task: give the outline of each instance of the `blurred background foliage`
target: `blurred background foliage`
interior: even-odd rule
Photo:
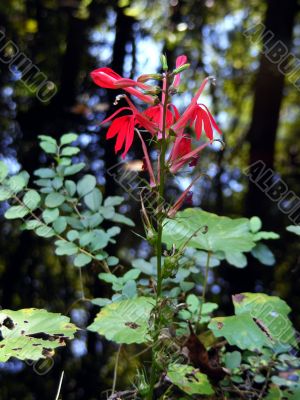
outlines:
[[[88,75],[96,67],[109,66],[122,75],[132,77],[159,69],[159,55],[165,51],[171,66],[179,54],[186,53],[191,63],[191,69],[185,73],[181,88],[186,93],[174,101],[181,109],[187,104],[203,78],[208,75],[217,76],[217,84],[206,91],[204,98],[222,129],[226,143],[224,152],[208,151],[202,154],[200,164],[201,171],[210,175],[211,181],[200,180],[193,190],[193,204],[209,211],[231,216],[254,215],[261,217],[265,229],[273,229],[281,234],[281,241],[270,245],[277,259],[275,267],[266,267],[249,258],[248,266],[241,271],[226,265],[216,270],[208,297],[221,302],[223,312],[230,311],[230,295],[242,291],[263,291],[281,296],[292,306],[294,323],[300,329],[299,308],[299,245],[297,237],[284,230],[290,222],[266,196],[248,181],[242,170],[259,158],[288,184],[289,189],[300,195],[299,169],[300,157],[299,131],[300,123],[298,108],[300,97],[299,90],[287,79],[261,54],[262,44],[254,44],[243,34],[245,30],[262,21],[275,35],[275,40],[282,40],[296,57],[300,57],[299,45],[300,35],[299,5],[297,0],[249,0],[135,0],[2,0],[0,4],[0,29],[5,35],[4,43],[10,40],[57,86],[58,92],[49,102],[43,103],[23,84],[19,71],[0,62],[0,157],[9,164],[12,173],[22,168],[30,173],[47,160],[39,153],[37,135],[46,134],[56,137],[71,131],[78,133],[81,156],[98,178],[99,185],[105,196],[123,193],[121,188],[106,175],[106,170],[118,162],[111,141],[105,142],[105,131],[98,123],[115,108],[112,104],[116,93],[109,93],[95,86]],[[95,313],[96,309],[76,303],[80,289],[79,275],[67,261],[58,260],[50,243],[27,232],[20,233],[19,224],[0,219],[0,303],[3,308],[37,307],[70,314],[75,322],[84,325]],[[82,334],[70,348],[59,352],[54,368],[46,376],[39,376],[29,367],[17,362],[0,365],[0,399],[54,399],[62,368],[66,374],[62,393],[64,400],[99,399],[102,391],[110,385],[116,348],[94,336]],[[148,256],[150,250],[127,228],[110,252],[119,256],[125,266],[134,258]],[[129,356],[129,350],[122,349],[120,367],[122,385],[130,384],[135,370],[143,361]],[[87,294],[93,297],[105,297],[105,289],[97,278],[97,270],[90,268],[84,271],[84,282]],[[169,193],[172,198],[188,181],[188,177],[183,176],[170,184]],[[126,209],[134,220],[139,220],[138,207],[128,198]],[[133,159],[142,158],[137,146],[129,156]],[[136,231],[143,235],[139,224]],[[2,204],[1,216],[5,208]]]

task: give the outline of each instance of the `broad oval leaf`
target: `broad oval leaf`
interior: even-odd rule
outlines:
[[[165,219],[163,233],[163,241],[169,246],[175,244],[177,249],[187,244],[187,246],[212,252],[223,251],[226,255],[230,255],[231,251],[240,252],[250,251],[255,245],[252,235],[249,230],[249,220],[245,218],[232,219],[207,212],[197,208],[189,209],[177,213],[175,219]]]
[[[3,339],[0,343],[0,361],[4,362],[13,357],[23,360],[27,359],[36,360],[53,355],[54,351],[57,347],[64,346],[66,339],[72,339],[78,328],[70,322],[69,318],[57,313],[51,313],[41,309],[22,309],[17,311],[7,310],[0,311],[0,328]]]
[[[79,196],[84,196],[91,192],[95,187],[96,185],[96,178],[92,175],[88,174],[84,176],[83,177],[83,178],[79,180],[79,181],[77,184],[77,191]]]
[[[181,390],[190,395],[210,395],[214,393],[214,391],[206,375],[202,373],[197,369],[191,366],[182,364],[173,363],[168,366],[167,376],[174,385],[178,386]]]
[[[130,344],[135,343],[144,343],[150,341],[151,338],[148,332],[150,315],[155,303],[155,299],[148,297],[140,297],[138,298],[124,300],[107,305],[97,315],[93,323],[88,328],[89,331],[97,332],[102,335],[107,339],[120,343]]]

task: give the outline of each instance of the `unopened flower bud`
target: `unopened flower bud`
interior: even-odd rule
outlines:
[[[151,80],[160,80],[162,79],[162,75],[160,74],[144,74],[140,76],[139,76],[137,80],[139,82],[143,82],[143,83],[148,81]]]
[[[160,93],[161,92],[161,88],[158,86],[152,86],[151,89],[147,90],[144,91],[145,94],[156,95]]]
[[[173,72],[171,72],[175,75],[182,72],[190,67],[190,64],[188,63],[186,64],[184,64],[177,68],[178,69],[173,70]]]
[[[167,59],[165,55],[162,54],[160,58],[161,60],[162,65],[162,69],[165,71],[169,70],[168,69]]]

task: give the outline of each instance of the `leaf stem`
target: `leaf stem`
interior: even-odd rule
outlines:
[[[209,250],[207,253],[207,257],[205,271],[205,275],[204,279],[202,295],[201,298],[201,302],[198,317],[196,325],[196,329],[199,326],[202,314],[203,306],[204,302],[205,304],[205,299],[207,287],[209,271],[209,268],[211,256],[211,252]]]

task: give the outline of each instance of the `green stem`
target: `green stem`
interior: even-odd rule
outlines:
[[[166,136],[166,129],[168,98],[168,75],[166,72],[163,79],[162,98],[162,113],[163,111],[161,126],[161,133],[162,137],[160,141],[159,170],[159,183],[158,202],[157,206],[158,210],[157,231],[156,253],[157,263],[157,284],[156,299],[157,313],[155,316],[154,331],[155,329],[154,339],[153,337],[154,343],[158,340],[161,318],[159,307],[159,301],[161,297],[162,291],[162,244],[163,222],[164,216],[163,212],[165,185],[165,176],[166,170],[165,165],[166,147],[167,149]],[[155,344],[152,349],[152,365],[150,379],[150,386],[148,396],[148,400],[153,400],[154,388],[157,376],[156,353]]]
[[[210,259],[211,257],[211,252],[208,251],[207,256],[205,271],[205,275],[204,279],[203,290],[202,294],[200,307],[198,317],[196,327],[196,331],[201,319],[202,314],[203,304],[205,303],[205,299],[207,287],[209,270]]]

